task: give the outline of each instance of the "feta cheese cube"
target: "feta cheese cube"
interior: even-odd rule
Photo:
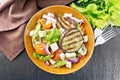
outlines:
[[[53,66],[55,63],[55,61],[51,59],[49,61]]]
[[[53,13],[49,12],[47,15],[51,17],[54,17],[55,15]]]
[[[66,58],[72,58],[76,57],[76,53],[65,53]]]
[[[65,60],[65,54],[63,53],[60,54],[60,59],[63,60]]]
[[[79,53],[84,56],[87,52],[87,50],[85,46],[86,45],[82,45],[82,47],[78,50],[78,54]]]
[[[64,18],[68,17],[72,17],[72,14],[65,13],[63,17],[66,17]]]
[[[47,34],[46,33],[45,31],[40,31],[38,32],[39,36],[39,37],[43,37]]]
[[[51,21],[56,23],[58,21],[52,17],[49,16],[45,14],[44,13],[43,18]]]
[[[72,67],[72,63],[68,61],[64,61],[66,62],[66,67],[71,69]]]
[[[58,44],[56,43],[54,43],[50,45],[51,48],[53,52],[57,50],[58,48],[59,50]]]
[[[61,34],[63,34],[65,30],[66,29],[60,28],[61,32]]]
[[[83,37],[84,42],[88,42],[88,35],[86,35],[84,36]]]
[[[34,30],[31,30],[29,36],[33,36],[34,32]]]

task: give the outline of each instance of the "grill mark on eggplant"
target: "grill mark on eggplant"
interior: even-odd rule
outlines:
[[[75,28],[76,27],[72,24],[71,23],[71,28]]]
[[[56,24],[58,29],[63,27],[61,25],[57,20],[57,24]]]
[[[63,45],[64,49],[69,49],[65,46],[68,46],[70,48],[71,43],[72,44],[76,44],[77,42],[76,41],[68,44]]]
[[[66,36],[68,36],[78,33],[81,35],[79,31],[75,31],[77,32],[72,32],[67,34]]]
[[[81,42],[76,42],[75,44],[74,42],[74,47],[67,48],[66,50],[75,49],[73,48],[79,49],[78,45],[83,43]],[[70,46],[69,44],[68,46]]]
[[[79,31],[77,30],[73,29],[75,30],[69,30],[69,31],[66,35],[71,33],[74,32]]]
[[[70,42],[71,41],[72,42],[77,40],[74,39],[78,38],[77,39],[81,40],[83,39],[79,37],[81,36],[76,36],[73,38],[71,38],[67,40],[63,40],[63,44],[66,43]]]
[[[67,41],[71,39],[76,37],[77,36],[82,36],[78,33],[75,33],[68,36],[64,36],[66,37],[62,40],[64,41]]]
[[[76,42],[74,45],[71,45],[63,46],[65,50],[73,49],[77,47],[76,46],[75,44],[77,44]]]
[[[74,46],[73,44],[63,48],[68,52],[75,51],[76,51],[80,48],[78,47],[80,43],[81,44],[80,42],[78,43],[74,43]]]

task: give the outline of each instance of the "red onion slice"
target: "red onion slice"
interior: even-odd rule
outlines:
[[[49,45],[45,44],[45,50],[46,54],[50,54],[50,52],[48,48],[48,46]]]
[[[48,66],[49,66],[49,62],[47,61],[44,63]]]
[[[80,58],[70,58],[66,60],[73,63],[75,63],[79,62]]]

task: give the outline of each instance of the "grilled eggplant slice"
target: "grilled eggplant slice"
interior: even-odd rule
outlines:
[[[76,29],[71,29],[67,31],[60,41],[61,44],[60,44],[63,50],[63,52],[73,52],[78,51],[81,46],[83,43],[83,39],[82,35],[80,31]]]
[[[61,25],[63,28],[68,30],[74,28],[76,28],[75,21],[74,24],[72,20],[72,23],[68,21],[66,21],[68,20],[62,17],[58,17],[58,20]]]
[[[64,29],[70,29],[70,27],[65,24],[59,16],[58,19],[58,20]]]
[[[69,22],[70,22],[72,28],[76,28],[77,25],[75,21],[72,19],[68,17],[64,19]]]

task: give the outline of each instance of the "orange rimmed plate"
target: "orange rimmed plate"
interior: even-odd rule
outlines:
[[[87,20],[81,13],[77,11],[72,8],[66,6],[60,5],[56,5],[48,7],[47,7],[39,11],[34,15],[33,16],[28,23],[26,29],[25,28],[24,39],[25,47],[28,55],[34,64],[36,65],[43,70],[50,73],[55,74],[67,74],[72,73],[80,69],[88,62],[92,55],[94,47],[94,36],[92,28]],[[84,32],[88,35],[88,39],[89,38],[87,43],[85,44],[88,50],[88,51],[85,57],[81,59],[78,63],[73,64],[73,67],[71,69],[64,67],[58,68],[54,68],[50,66],[47,66],[44,62],[39,60],[39,59],[34,58],[33,56],[34,48],[33,50],[31,38],[29,35],[30,31],[33,30],[35,26],[38,19],[42,17],[43,14],[48,14],[46,13],[51,12],[55,14],[55,15],[59,14],[70,13],[74,15],[72,16],[76,16],[75,17],[83,19],[85,24],[83,25],[86,27],[84,27],[86,31]]]

